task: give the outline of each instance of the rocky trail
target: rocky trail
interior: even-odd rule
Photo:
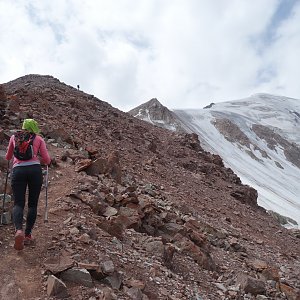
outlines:
[[[204,151],[196,135],[173,133],[138,120],[112,107],[107,103],[64,84],[50,76],[28,75],[2,85],[0,92],[0,195],[4,190],[6,167],[4,155],[9,137],[20,125],[23,118],[32,117],[39,122],[52,158],[49,175],[49,222],[44,224],[45,190],[41,192],[38,221],[34,233],[37,243],[17,253],[13,248],[13,228],[11,224],[0,227],[0,299],[143,299],[193,299],[197,300],[232,299],[300,299],[300,245],[299,232],[285,229],[256,202],[257,191],[241,183],[239,178],[229,169],[224,166],[221,158]]]
[[[0,299],[43,299],[45,296],[46,286],[43,277],[43,268],[44,258],[50,255],[49,251],[53,245],[53,240],[57,235],[57,226],[63,222],[64,214],[59,215],[52,212],[56,206],[55,199],[59,198],[65,191],[69,189],[66,182],[61,183],[53,178],[50,182],[48,190],[48,197],[50,214],[48,223],[44,223],[45,203],[45,186],[41,192],[37,222],[34,231],[34,235],[36,238],[35,244],[27,246],[21,251],[17,251],[13,248],[14,238],[14,229],[12,225],[3,225],[0,231],[1,255],[1,262],[0,277],[1,281],[0,294]],[[48,177],[52,178],[52,169]]]

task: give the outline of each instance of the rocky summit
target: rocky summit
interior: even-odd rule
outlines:
[[[225,167],[221,157],[203,150],[197,134],[174,132],[155,126],[116,109],[92,95],[87,94],[63,83],[51,76],[27,75],[0,86],[0,199],[1,214],[9,215],[12,205],[10,184],[6,185],[7,165],[4,157],[9,138],[21,125],[23,118],[33,118],[38,121],[52,158],[49,170],[48,195],[49,221],[44,223],[46,188],[41,191],[37,224],[33,233],[37,241],[18,253],[13,248],[14,229],[9,220],[0,227],[0,299],[171,299],[219,300],[224,299],[300,299],[300,236],[298,231],[285,229],[278,221],[257,204],[257,190],[242,184],[240,178],[229,168]]]

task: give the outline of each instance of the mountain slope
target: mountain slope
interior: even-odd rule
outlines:
[[[6,170],[6,163],[3,156],[10,136],[25,117],[33,117],[39,122],[53,160],[50,170],[49,199],[49,224],[43,224],[44,202],[44,189],[41,195],[37,225],[34,231],[37,243],[17,255],[12,247],[14,228],[6,225],[0,228],[0,281],[5,284],[0,286],[0,299],[47,299],[51,291],[51,281],[54,275],[66,284],[65,291],[74,299],[199,299],[210,300],[247,298],[255,299],[257,294],[262,294],[271,299],[285,299],[285,292],[295,298],[299,296],[300,242],[297,233],[284,228],[261,208],[257,206],[257,194],[255,190],[242,184],[232,170],[224,166],[221,158],[203,150],[196,134],[179,134],[146,123],[116,109],[93,96],[66,85],[51,76],[28,75],[2,85],[0,129],[0,193],[3,192]],[[80,278],[69,277],[75,272]],[[82,269],[78,275],[78,267]]]
[[[264,94],[257,94],[245,99],[213,104],[209,108],[196,110],[173,110],[178,118],[177,122],[182,124],[187,132],[194,132],[198,134],[204,148],[220,155],[226,164],[236,172],[243,182],[258,190],[258,203],[267,209],[291,218],[300,224],[300,169],[300,112],[299,100],[283,97]]]

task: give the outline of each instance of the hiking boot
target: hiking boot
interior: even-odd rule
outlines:
[[[15,237],[14,248],[17,250],[22,250],[24,247],[24,234],[22,230],[17,230],[16,235],[15,233]]]
[[[29,235],[25,235],[24,244],[25,245],[30,245],[34,244],[35,241],[32,235],[30,233]]]

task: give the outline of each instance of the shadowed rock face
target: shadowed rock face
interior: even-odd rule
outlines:
[[[249,139],[246,134],[243,133],[238,126],[228,119],[224,119],[216,118],[214,122],[213,123],[214,125],[225,138],[229,141],[233,143],[238,143],[249,148],[251,143]]]
[[[232,143],[236,143],[238,145],[244,146],[248,148],[248,149],[244,151],[253,159],[258,160],[256,161],[261,161],[252,151],[250,146],[253,145],[253,149],[258,151],[261,153],[262,157],[269,158],[270,158],[266,152],[258,147],[256,144],[253,144],[245,133],[234,123],[230,120],[229,119],[219,118],[217,116],[213,122],[213,124],[218,130],[228,141]]]
[[[299,168],[300,168],[300,148],[295,143],[291,143],[284,138],[280,135],[276,133],[271,129],[267,127],[262,125],[254,124],[252,127],[252,129],[256,134],[260,138],[265,140],[269,148],[276,151],[276,147],[282,147],[285,155],[286,159],[291,162]]]
[[[108,298],[115,296],[125,299],[133,287],[141,299],[164,299],[168,294],[175,299],[193,299],[200,298],[214,300],[227,297],[229,291],[232,299],[242,298],[246,291],[257,293],[257,287],[271,299],[284,296],[277,286],[281,280],[291,288],[290,294],[297,295],[299,269],[300,241],[257,205],[257,193],[254,189],[242,184],[240,178],[230,169],[225,166],[220,156],[204,151],[197,135],[172,132],[144,122],[114,108],[105,102],[65,84],[50,76],[29,75],[3,85],[8,96],[16,95],[20,101],[20,107],[8,115],[8,122],[2,125],[3,136],[10,135],[21,123],[24,116],[30,116],[38,120],[55,164],[50,168],[51,180],[49,198],[50,204],[51,230],[39,225],[36,234],[46,241],[31,251],[38,251],[39,260],[33,262],[34,268],[40,268],[40,262],[52,256],[72,255],[78,266],[85,266],[96,283],[108,291]],[[66,287],[73,298],[89,299],[95,296],[94,288],[90,291],[74,283]],[[106,274],[98,261],[104,262],[113,261],[113,274]],[[246,139],[229,124],[235,138],[246,144]],[[0,239],[4,247],[10,247],[7,238],[1,229]],[[238,277],[242,273],[248,276],[244,281],[243,288],[239,290]],[[35,298],[46,299],[43,289],[36,289]],[[45,281],[43,270],[38,269],[39,282]],[[0,150],[4,151],[7,145],[7,139],[0,142]],[[258,259],[263,260],[259,268],[252,262]],[[0,176],[4,179],[5,169],[1,168]],[[9,271],[9,264],[4,273],[0,269],[0,276]],[[3,262],[9,262],[4,251]],[[274,280],[272,286],[268,286],[267,280]]]

